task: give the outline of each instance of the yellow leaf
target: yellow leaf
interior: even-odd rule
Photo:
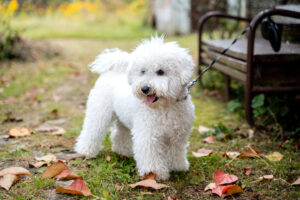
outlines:
[[[270,154],[265,156],[268,160],[273,161],[280,161],[283,157],[284,156],[280,153],[278,152],[274,152]]]

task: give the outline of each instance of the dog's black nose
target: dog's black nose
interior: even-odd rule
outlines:
[[[149,92],[150,88],[147,86],[143,86],[141,89],[144,94],[147,94]]]

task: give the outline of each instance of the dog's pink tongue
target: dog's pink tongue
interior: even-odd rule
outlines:
[[[156,97],[156,95],[147,95],[146,99],[147,103],[152,104]]]

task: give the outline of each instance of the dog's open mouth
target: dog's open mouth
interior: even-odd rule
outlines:
[[[154,94],[152,95],[147,95],[146,98],[146,102],[149,104],[151,104],[155,102],[160,98],[158,97]]]

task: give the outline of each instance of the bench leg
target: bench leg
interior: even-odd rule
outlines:
[[[246,98],[245,101],[246,119],[248,123],[250,126],[254,126],[253,115],[253,111],[251,106],[252,100],[252,94],[249,88],[248,89],[246,86],[245,91],[246,89],[245,94],[246,92],[245,97]]]
[[[230,76],[224,74],[225,80],[225,100],[228,101],[230,100],[230,96],[231,90],[230,86],[231,80]]]

